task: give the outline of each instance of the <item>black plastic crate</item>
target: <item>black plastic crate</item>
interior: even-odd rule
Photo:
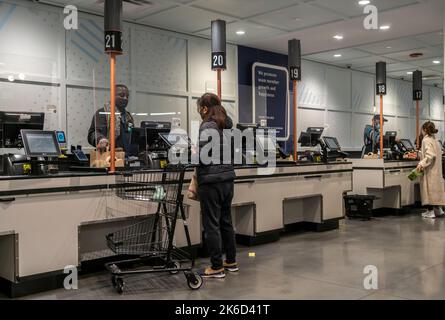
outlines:
[[[377,197],[370,195],[348,195],[344,196],[345,208],[346,212],[346,216],[351,219],[356,218],[365,220],[369,220],[372,218],[373,202]]]

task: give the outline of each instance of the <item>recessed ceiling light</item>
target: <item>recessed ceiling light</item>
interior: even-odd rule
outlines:
[[[242,36],[240,35],[244,35],[247,33],[243,30],[240,30],[236,31],[236,34]]]
[[[334,39],[341,40],[344,38],[342,35],[337,35],[333,36]]]
[[[392,47],[391,46],[387,46],[386,49],[392,49]]]
[[[434,60],[433,63],[435,64],[439,64],[442,62],[438,60]]]
[[[337,58],[342,57],[342,54],[334,54],[334,57]]]
[[[9,75],[11,76],[8,76],[8,80],[11,82],[13,82],[15,79],[13,75]]]
[[[390,26],[388,25],[384,25],[379,28],[382,30],[386,30],[390,29]]]
[[[368,0],[362,0],[358,2],[358,4],[363,6],[366,5],[370,4],[370,1]]]
[[[295,17],[294,20],[297,21],[301,21],[302,19],[303,18]]]
[[[18,78],[21,80],[25,80],[26,77],[25,74],[21,73],[19,73]]]
[[[406,73],[409,75],[412,75],[414,73],[410,71]]]

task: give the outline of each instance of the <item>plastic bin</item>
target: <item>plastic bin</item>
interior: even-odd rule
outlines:
[[[372,218],[373,202],[377,197],[370,195],[346,195],[344,197],[346,216],[350,219],[356,218],[364,220],[369,220]]]

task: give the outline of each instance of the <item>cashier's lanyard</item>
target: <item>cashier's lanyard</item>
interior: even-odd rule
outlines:
[[[129,138],[132,136],[128,135],[128,129],[126,126],[126,111],[123,111],[121,115],[121,132],[123,147],[125,152],[128,153],[129,151]]]

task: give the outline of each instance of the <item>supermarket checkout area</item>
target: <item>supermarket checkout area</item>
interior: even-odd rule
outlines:
[[[114,255],[107,247],[105,237],[109,233],[138,221],[155,210],[154,203],[123,200],[115,194],[119,184],[115,174],[107,173],[106,169],[92,168],[81,161],[59,166],[66,158],[50,161],[51,150],[58,154],[64,139],[60,132],[46,131],[34,128],[21,130],[21,140],[27,161],[17,160],[15,167],[23,171],[8,174],[6,170],[0,180],[0,289],[11,296],[21,296],[62,286],[64,277],[63,269],[69,266],[80,267],[81,272],[98,265],[103,266],[104,261]],[[285,227],[298,225],[307,229],[322,231],[338,228],[338,221],[344,217],[342,196],[352,189],[352,163],[343,161],[320,162],[303,161],[297,164],[291,161],[279,161],[272,172],[263,166],[243,164],[236,166],[235,194],[232,213],[238,241],[244,244],[251,245],[279,240],[280,233]],[[150,164],[152,171],[159,171],[166,158],[160,147],[161,141],[168,142],[169,137],[165,136],[166,128],[157,127],[160,131],[154,147],[147,137],[153,137],[154,127],[148,123],[145,136],[146,146],[152,145],[153,153],[148,146],[144,152],[151,151],[140,159],[139,166],[129,165],[119,170],[138,170]],[[202,241],[202,233],[199,203],[185,198],[185,207],[192,245],[200,248]],[[186,244],[184,229],[178,226],[175,236],[176,246],[182,247]],[[185,193],[192,175],[191,170],[186,173],[184,188]],[[56,150],[50,148],[42,154],[42,146],[48,143],[55,146]],[[81,148],[73,148],[80,158],[89,156],[83,153]],[[66,155],[69,160],[75,155],[71,153]]]

